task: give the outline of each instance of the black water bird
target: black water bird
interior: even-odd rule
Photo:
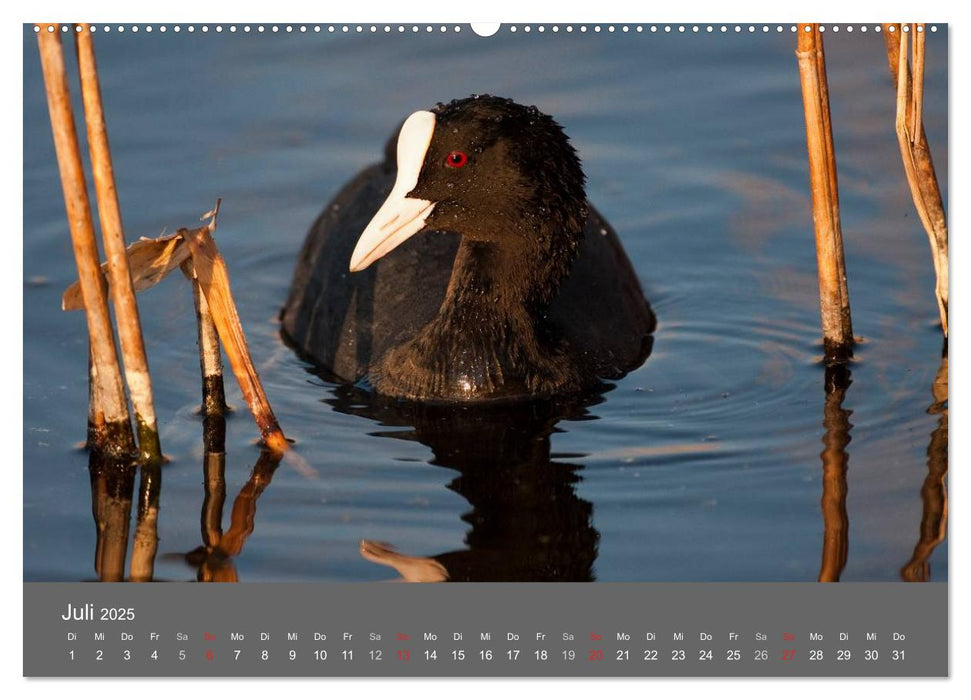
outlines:
[[[587,391],[601,378],[616,378],[640,365],[650,352],[655,319],[615,231],[587,202],[580,160],[558,123],[538,110],[498,97],[474,96],[411,114],[388,144],[385,161],[368,167],[342,189],[314,223],[304,244],[282,318],[284,335],[305,357],[340,380],[367,380],[379,394],[423,401],[518,400]]]

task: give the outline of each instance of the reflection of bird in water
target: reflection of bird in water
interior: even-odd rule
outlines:
[[[461,517],[469,526],[465,541],[468,548],[427,558],[401,555],[387,545],[365,540],[360,547],[363,558],[394,567],[406,580],[494,581],[588,581],[594,578],[593,568],[599,536],[592,523],[592,505],[576,495],[582,466],[552,460],[549,440],[559,419],[581,419],[587,415],[583,407],[601,400],[599,394],[588,397],[585,403],[534,402],[499,406],[436,406],[388,401],[362,390],[344,386],[336,388],[336,398],[327,401],[338,411],[370,418],[388,426],[413,426],[413,430],[376,433],[384,437],[419,441],[433,450],[432,464],[459,472],[447,487],[467,499],[472,509]]]

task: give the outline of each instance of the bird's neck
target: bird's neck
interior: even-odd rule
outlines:
[[[528,269],[532,257],[523,251],[507,250],[497,245],[463,239],[457,252],[449,285],[438,315],[410,342],[389,352],[376,381],[420,385],[423,392],[444,399],[461,399],[473,396],[501,398],[554,393],[571,388],[576,379],[561,345],[552,339],[546,316],[548,304],[542,284],[549,281],[537,278],[537,268]],[[416,386],[392,392],[399,395],[420,394]]]

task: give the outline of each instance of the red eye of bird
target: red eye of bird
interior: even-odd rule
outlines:
[[[448,166],[454,168],[461,168],[467,163],[468,159],[466,154],[461,151],[452,151],[446,156],[445,163]]]

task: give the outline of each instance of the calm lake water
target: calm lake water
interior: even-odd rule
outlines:
[[[827,378],[821,359],[818,300],[801,97],[792,33],[765,33],[522,33],[480,38],[469,32],[286,34],[98,32],[96,47],[127,239],[189,227],[222,196],[218,241],[227,260],[247,337],[273,407],[305,466],[258,461],[257,432],[230,377],[224,483],[218,481],[219,461],[203,455],[199,374],[191,286],[177,273],[140,297],[163,447],[170,460],[161,471],[154,578],[159,580],[324,581],[386,580],[406,576],[476,579],[639,581],[805,581],[838,574],[841,580],[946,579],[947,380],[928,244],[908,192],[894,132],[894,95],[880,34],[825,34],[850,295],[858,347],[848,373]],[[584,160],[590,199],[617,229],[659,319],[653,352],[644,365],[583,405],[526,407],[503,413],[379,410],[366,394],[322,380],[281,341],[278,320],[301,242],[314,218],[347,179],[378,158],[391,131],[411,111],[472,93],[500,94],[536,106],[560,120]],[[83,314],[60,312],[60,293],[75,279],[33,31],[24,30],[24,578],[31,581],[96,580],[97,513],[114,538],[138,508],[138,475],[91,474],[85,451],[87,344]],[[947,189],[947,36],[944,27],[928,37],[924,120],[943,190]],[[219,522],[240,553],[224,556],[198,549],[219,539]]]

